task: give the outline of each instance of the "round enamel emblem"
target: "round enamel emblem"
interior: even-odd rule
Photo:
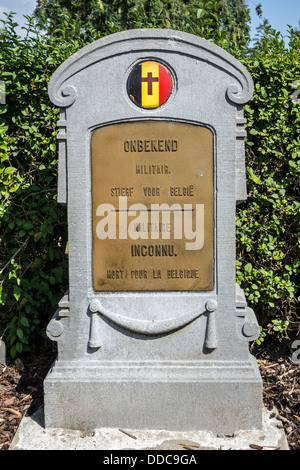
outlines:
[[[172,76],[168,69],[163,65],[155,61],[144,61],[136,64],[129,76],[127,84],[127,89],[130,99],[138,106],[144,108],[156,108],[164,104],[169,98],[173,90],[173,81]]]

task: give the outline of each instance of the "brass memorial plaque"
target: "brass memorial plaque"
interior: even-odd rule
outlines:
[[[161,121],[144,121],[131,123],[116,124],[100,128],[93,132],[91,142],[92,170],[93,284],[94,291],[207,291],[213,289],[214,256],[213,147],[213,133],[205,127],[184,123]]]

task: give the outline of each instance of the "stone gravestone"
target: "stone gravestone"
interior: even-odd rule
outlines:
[[[58,358],[45,380],[45,426],[75,429],[114,427],[137,429],[198,430],[230,433],[240,429],[260,429],[262,422],[262,384],[256,361],[249,353],[249,342],[257,338],[259,329],[254,312],[247,305],[243,292],[235,282],[235,205],[246,199],[243,104],[253,96],[253,82],[247,70],[227,52],[204,39],[178,31],[145,29],[117,33],[90,44],[65,61],[55,72],[49,84],[50,99],[61,110],[58,123],[59,159],[58,202],[67,205],[69,240],[69,288],[48,326],[48,336],[58,343]]]
[[[0,364],[6,364],[6,346],[4,342],[4,340],[3,342],[1,338],[0,340]]]

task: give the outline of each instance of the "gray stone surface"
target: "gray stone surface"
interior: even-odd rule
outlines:
[[[124,456],[127,450],[146,450],[150,453],[159,450],[200,450],[251,450],[250,444],[255,446],[262,447],[262,450],[289,450],[285,434],[280,421],[276,420],[276,412],[270,412],[263,408],[263,425],[261,430],[239,431],[232,436],[203,431],[177,432],[162,430],[150,430],[146,431],[111,428],[96,429],[90,432],[85,432],[76,430],[56,429],[45,429],[43,421],[43,409],[41,408],[33,416],[23,418],[9,450],[124,450]]]
[[[251,98],[254,84],[247,70],[233,57],[217,46],[201,38],[177,31],[155,29],[126,31],[103,38],[78,51],[57,69],[49,83],[49,94],[53,103],[60,107],[59,134],[59,165],[58,202],[67,204],[69,241],[69,287],[47,329],[48,336],[58,343],[58,359],[45,380],[45,427],[88,430],[101,427],[116,427],[140,429],[199,430],[231,433],[239,429],[260,429],[262,425],[262,382],[255,360],[249,353],[249,342],[257,338],[259,331],[254,312],[248,307],[243,292],[235,283],[235,205],[246,198],[243,104]],[[209,292],[93,292],[92,276],[91,165],[90,147],[91,132],[102,126],[143,120],[174,121],[201,125],[211,129],[214,135],[215,232],[214,237],[214,289]],[[175,74],[177,86],[173,95],[164,106],[151,110],[140,109],[127,96],[126,81],[133,64],[150,57],[168,64]],[[145,331],[157,321],[171,325],[167,334],[141,334],[133,325],[143,323]],[[190,318],[188,323],[174,329],[181,317]],[[218,307],[211,313],[211,304]]]
[[[6,362],[6,346],[4,342],[0,339],[0,363],[5,364]]]

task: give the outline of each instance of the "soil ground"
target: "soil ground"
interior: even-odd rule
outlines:
[[[25,414],[30,415],[43,405],[43,381],[56,356],[56,350],[52,343],[45,343],[34,351],[6,364],[0,364],[0,450],[8,450],[22,418]],[[290,450],[300,450],[300,406],[299,402],[300,394],[300,365],[294,364],[286,351],[277,351],[273,349],[271,353],[267,350],[259,351],[252,351],[257,358],[263,381],[264,391],[264,404],[270,411],[275,406],[279,413],[278,418],[285,430]]]

